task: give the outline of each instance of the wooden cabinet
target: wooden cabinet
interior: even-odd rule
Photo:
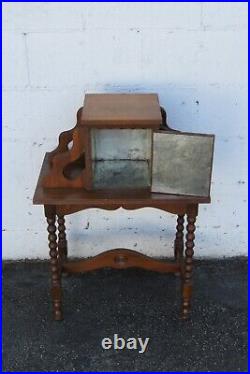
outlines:
[[[183,133],[169,128],[165,122],[164,111],[159,105],[158,96],[154,94],[86,94],[84,105],[79,111],[75,128],[60,135],[58,148],[50,154],[50,168],[43,180],[43,185],[48,188],[59,187],[79,187],[88,190],[148,189],[154,192],[195,196],[209,196],[210,192],[214,137],[213,135]]]

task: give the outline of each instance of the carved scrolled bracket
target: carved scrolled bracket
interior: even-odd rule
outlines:
[[[168,126],[167,119],[167,114],[165,110],[161,105],[160,107],[162,119],[162,123],[160,127],[160,130],[170,131],[173,132],[179,132],[177,133],[181,132],[181,131],[173,129]]]
[[[63,132],[59,135],[59,143],[58,145],[53,151],[49,152],[49,162],[52,163],[54,156],[60,153],[67,152],[69,149],[69,144],[73,139],[73,134],[75,127],[71,129]]]
[[[77,113],[77,123],[75,127],[67,131],[62,132],[59,137],[59,143],[56,149],[49,153],[49,167],[46,174],[43,179],[42,183],[44,188],[51,188],[60,187],[71,188],[86,187],[86,183],[85,158],[88,138],[87,133],[88,130],[80,125],[80,116],[83,108],[80,108]],[[69,145],[72,141],[72,146]]]
[[[82,107],[78,110],[77,115],[77,123],[72,129],[64,131],[59,135],[58,146],[52,151],[48,153],[49,155],[49,162],[53,162],[52,161],[55,155],[65,152],[69,151],[70,149],[69,145],[73,140],[73,135],[74,131],[78,125],[80,117],[83,107]]]

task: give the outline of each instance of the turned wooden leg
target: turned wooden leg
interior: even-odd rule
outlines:
[[[187,214],[187,227],[186,241],[185,260],[184,264],[183,283],[182,298],[183,296],[182,311],[182,318],[187,319],[189,315],[190,309],[190,303],[192,292],[192,282],[193,260],[193,253],[195,234],[194,235],[195,227],[196,215],[192,214],[192,215]]]
[[[183,232],[184,228],[184,215],[178,215],[177,221],[176,232],[176,236],[174,244],[174,255],[177,262],[178,260],[178,263],[183,256],[184,244],[184,239],[183,241],[184,236]]]
[[[51,267],[52,285],[51,290],[53,306],[54,318],[56,320],[62,320],[63,318],[61,308],[61,273],[58,255],[57,246],[56,226],[55,224],[56,216],[52,215],[47,218],[48,227],[47,229],[49,234],[48,235],[51,263]]]
[[[66,233],[65,220],[63,215],[58,215],[58,220],[57,218],[58,226],[58,251],[60,259],[65,260],[67,257],[67,246]]]

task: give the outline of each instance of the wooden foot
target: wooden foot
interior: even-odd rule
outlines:
[[[61,308],[61,270],[60,268],[57,247],[57,242],[56,229],[55,220],[56,218],[54,214],[49,217],[47,217],[48,228],[47,229],[49,234],[48,235],[51,263],[51,272],[52,282],[51,293],[53,305],[54,320],[62,320],[63,318]]]
[[[192,292],[192,280],[193,262],[192,260],[194,252],[193,250],[194,244],[195,234],[194,236],[195,227],[196,215],[187,215],[187,223],[188,221],[187,227],[186,242],[185,259],[184,266],[183,283],[182,298],[183,296],[182,309],[182,318],[186,320],[189,316],[190,308],[190,303]]]

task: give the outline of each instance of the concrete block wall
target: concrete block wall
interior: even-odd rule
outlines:
[[[44,153],[56,147],[59,133],[74,126],[76,110],[81,106],[85,92],[158,92],[161,104],[167,109],[170,126],[180,130],[215,134],[216,138],[212,190],[212,205],[201,206],[197,223],[196,257],[217,257],[243,255],[247,254],[247,3],[224,3],[215,2],[177,3],[76,3],[72,2],[54,3],[10,3],[3,3],[3,142],[4,202],[3,225],[3,257],[7,259],[48,258],[46,225],[42,207],[32,205],[32,198]],[[169,256],[172,252],[176,217],[160,211],[147,208],[136,211],[127,211],[120,209],[114,212],[93,209],[67,217],[70,253],[74,256],[91,256],[105,249],[121,247],[136,249],[150,255]]]

